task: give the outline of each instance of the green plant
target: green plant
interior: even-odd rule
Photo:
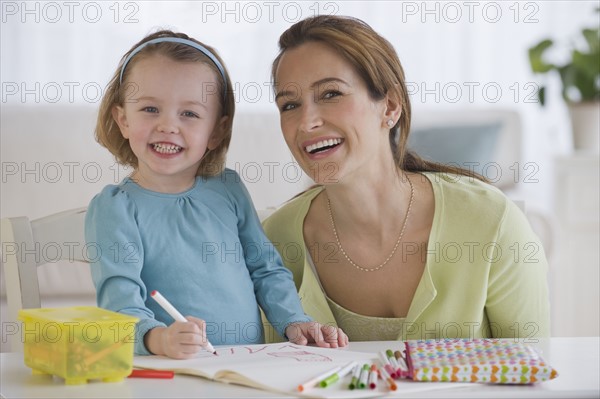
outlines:
[[[571,48],[571,55],[569,61],[562,65],[547,63],[543,58],[545,52],[555,44],[551,39],[546,39],[529,49],[529,60],[533,73],[546,74],[553,70],[559,73],[562,83],[562,95],[566,102],[600,101],[600,35],[599,28],[588,28],[581,31],[586,43],[586,49]],[[545,105],[545,86],[540,86],[538,93],[538,98],[541,105]]]

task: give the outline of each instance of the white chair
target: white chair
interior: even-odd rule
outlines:
[[[3,339],[9,339],[11,351],[16,352],[22,351],[22,343],[19,323],[17,317],[20,309],[41,307],[41,302],[38,275],[38,267],[44,264],[61,261],[76,262],[87,262],[86,245],[84,235],[84,224],[86,208],[79,208],[59,213],[31,221],[26,217],[2,218],[1,223],[2,257],[5,280],[8,316],[4,320]]]

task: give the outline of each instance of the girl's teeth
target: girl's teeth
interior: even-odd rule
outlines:
[[[173,154],[178,152],[182,150],[182,147],[175,145],[171,144],[167,144],[157,143],[152,145],[155,151],[160,153],[167,154]]]
[[[310,145],[306,147],[305,148],[306,151],[312,154],[321,150],[330,148],[339,144],[343,141],[339,138],[334,138],[336,139],[332,139],[322,140],[314,144]]]

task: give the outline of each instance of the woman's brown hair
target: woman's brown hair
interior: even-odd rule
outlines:
[[[403,69],[396,52],[391,43],[381,36],[363,21],[352,17],[325,15],[321,15],[302,20],[290,27],[280,36],[279,43],[280,52],[273,62],[271,73],[273,86],[275,87],[277,69],[282,56],[287,51],[308,42],[319,42],[327,45],[347,60],[366,83],[370,97],[377,102],[389,94],[398,99],[401,106],[401,116],[397,123],[390,129],[389,138],[392,151],[397,167],[401,170],[416,172],[439,172],[469,176],[485,181],[485,178],[471,171],[461,168],[429,161],[423,159],[415,153],[407,149],[407,143],[411,122],[411,106]]]

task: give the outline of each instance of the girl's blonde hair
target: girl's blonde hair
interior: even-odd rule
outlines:
[[[407,149],[407,143],[411,121],[411,106],[403,69],[396,52],[391,44],[363,21],[352,17],[325,15],[320,15],[302,20],[290,27],[280,36],[279,43],[280,52],[273,62],[271,74],[273,85],[276,85],[276,74],[281,58],[285,52],[308,42],[320,42],[330,47],[351,64],[367,86],[370,97],[376,101],[382,100],[389,93],[401,103],[401,115],[399,120],[389,131],[389,141],[396,165],[401,170],[417,172],[441,172],[469,176],[485,181],[485,178],[469,170],[424,160],[416,154]]]
[[[226,155],[231,139],[233,118],[235,110],[235,104],[231,81],[223,62],[214,49],[182,33],[177,33],[167,30],[161,30],[146,37],[136,44],[124,55],[107,87],[101,102],[95,132],[96,140],[113,154],[118,162],[123,165],[137,168],[138,160],[131,148],[128,140],[123,137],[119,128],[112,115],[112,111],[115,106],[123,106],[131,89],[131,85],[128,90],[127,81],[131,71],[137,62],[154,55],[163,55],[175,61],[186,62],[201,62],[213,70],[217,80],[217,87],[214,93],[222,93],[219,97],[221,114],[219,118],[224,116],[228,117],[221,131],[221,141],[217,147],[207,152],[200,163],[197,174],[201,176],[213,176],[221,173],[224,167]],[[120,82],[120,75],[123,64],[131,52],[144,43],[154,39],[168,37],[186,39],[199,44],[209,50],[223,66],[223,76],[212,60],[196,48],[181,43],[167,42],[154,43],[146,45],[129,61],[123,73],[122,82]]]

